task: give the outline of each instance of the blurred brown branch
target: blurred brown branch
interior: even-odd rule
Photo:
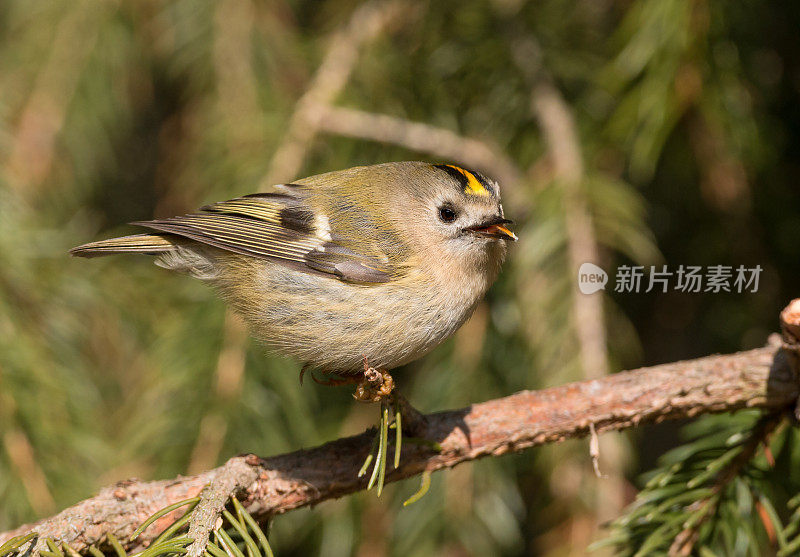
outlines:
[[[552,178],[563,191],[563,205],[570,273],[576,277],[582,264],[588,262],[600,264],[600,257],[593,219],[584,189],[585,171],[582,149],[575,116],[543,64],[539,45],[532,38],[528,37],[517,42],[515,56],[518,65],[531,84],[531,110],[539,125],[547,148],[547,155],[552,165]],[[588,379],[599,379],[609,374],[605,318],[602,295],[586,296],[573,288],[572,315],[583,376]],[[609,521],[618,515],[624,505],[625,480],[623,473],[626,449],[618,439],[606,443],[604,454],[604,469],[609,480],[600,484],[596,500],[598,523]]]
[[[564,189],[564,206],[570,265],[570,271],[575,274],[583,262],[599,263],[599,252],[592,219],[582,187],[585,175],[581,144],[574,115],[547,71],[542,66],[539,46],[531,38],[517,43],[515,57],[520,68],[531,83],[531,109],[541,129],[547,149],[547,155],[552,165],[552,178]],[[576,294],[574,309],[575,326],[584,374],[588,378],[600,378],[608,374],[605,324],[601,296],[584,296]]]
[[[523,177],[516,164],[498,149],[483,141],[459,135],[449,130],[393,116],[334,106],[335,99],[344,88],[357,62],[360,47],[377,36],[393,21],[414,16],[416,3],[396,0],[366,3],[354,12],[349,22],[333,36],[326,54],[305,93],[298,101],[283,141],[274,154],[263,184],[268,185],[296,178],[313,139],[321,132],[398,145],[413,150],[470,165],[485,171],[504,184],[510,184],[508,199],[510,206],[520,205],[515,186],[521,182]]]
[[[51,32],[53,38],[46,61],[37,72],[35,82],[20,113],[16,127],[11,137],[8,157],[2,164],[10,186],[26,197],[35,196],[51,169],[56,149],[56,139],[64,124],[68,107],[74,96],[81,73],[79,69],[85,65],[96,42],[99,23],[110,8],[106,6],[88,6],[70,11]]]
[[[327,106],[320,108],[319,126],[321,130],[330,133],[398,145],[408,149],[427,153],[443,159],[470,164],[486,172],[503,184],[518,184],[522,177],[515,163],[499,150],[480,140],[461,136],[449,130],[384,114],[375,114],[355,109]]]
[[[796,353],[773,343],[765,347],[744,352],[654,366],[537,391],[527,391],[457,410],[418,416],[408,433],[440,444],[438,452],[424,445],[405,443],[400,467],[386,474],[388,483],[429,471],[445,469],[486,456],[496,456],[540,445],[588,435],[592,429],[598,432],[618,431],[644,423],[750,408],[778,411],[794,405],[800,393],[796,377]],[[108,531],[120,539],[128,539],[134,528],[151,514],[175,502],[198,495],[209,482],[248,486],[237,494],[251,514],[261,519],[363,490],[367,481],[356,474],[370,448],[374,434],[371,430],[356,436],[343,438],[315,448],[267,458],[252,455],[236,457],[222,467],[193,476],[149,482],[134,480],[121,482],[47,520],[0,534],[0,542],[35,528],[43,537],[49,536],[68,542],[78,551],[102,543]],[[146,545],[177,517],[174,512],[158,521],[135,542]],[[243,478],[231,478],[232,470]]]
[[[38,513],[46,513],[55,511],[57,507],[48,486],[46,477],[36,458],[34,449],[28,437],[23,430],[16,428],[9,428],[2,437],[2,443],[14,469],[18,474],[27,493],[33,510]]]
[[[296,178],[309,147],[318,132],[320,113],[323,108],[333,102],[346,85],[358,59],[359,50],[362,45],[378,36],[391,22],[403,16],[408,17],[414,12],[412,3],[401,0],[385,0],[387,1],[365,3],[355,10],[348,23],[334,34],[323,60],[304,94],[298,101],[294,112],[289,122],[283,141],[274,154],[264,182],[268,185]]]

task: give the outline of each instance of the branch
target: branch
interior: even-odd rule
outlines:
[[[324,59],[303,96],[298,101],[283,141],[274,154],[268,172],[263,181],[266,186],[296,177],[313,140],[321,132],[398,145],[407,149],[426,153],[447,160],[459,161],[483,169],[502,184],[511,184],[506,195],[511,206],[519,206],[522,202],[516,188],[523,178],[515,163],[493,146],[477,139],[461,136],[449,130],[392,116],[333,106],[334,102],[345,86],[357,62],[359,50],[365,43],[375,38],[390,24],[402,16],[407,20],[417,9],[416,3],[394,0],[367,3],[355,11],[349,23],[334,35]]]
[[[4,172],[8,185],[25,199],[31,199],[38,193],[49,173],[58,154],[57,139],[66,119],[70,105],[89,59],[97,42],[102,20],[114,6],[109,5],[87,6],[69,10],[49,33],[45,43],[49,48],[44,59],[28,66],[36,69],[35,81],[31,90],[26,92],[24,106],[11,120],[18,122],[12,138],[5,139],[5,151],[9,153],[4,163]]]
[[[386,482],[398,481],[428,471],[445,469],[486,456],[497,456],[535,446],[586,436],[592,427],[598,432],[621,430],[643,423],[753,407],[776,410],[792,406],[800,393],[795,375],[795,354],[774,344],[758,349],[729,355],[715,356],[640,369],[537,391],[527,391],[457,410],[418,416],[413,426],[415,436],[438,442],[442,449],[438,453],[423,445],[404,444],[401,466],[387,474]],[[371,447],[373,434],[369,432],[331,442],[318,447],[268,458],[251,455],[233,458],[223,467],[194,476],[147,482],[132,480],[115,485],[49,519],[0,534],[0,544],[11,537],[35,529],[42,535],[67,541],[78,551],[102,542],[107,531],[127,541],[135,526],[154,512],[180,500],[197,496],[205,485],[218,479],[218,471],[244,470],[241,474],[250,478],[238,495],[249,512],[260,520],[295,509],[364,490],[366,481],[356,473]],[[136,542],[146,545],[183,511],[175,511],[149,528]]]
[[[586,262],[599,263],[599,250],[595,236],[593,220],[586,201],[586,196],[581,187],[585,174],[581,144],[574,115],[549,74],[542,65],[541,49],[530,36],[516,43],[514,52],[517,63],[522,72],[531,83],[531,109],[540,127],[553,166],[552,178],[558,181],[564,192],[564,205],[570,272],[576,274],[581,264]],[[588,296],[579,294],[575,287],[574,292],[573,316],[584,378],[599,378],[608,374],[607,351],[602,296]]]
[[[333,35],[326,53],[307,90],[298,101],[294,112],[289,122],[283,141],[274,153],[264,183],[268,186],[281,181],[296,179],[308,150],[318,131],[320,110],[333,102],[345,87],[358,60],[359,51],[363,44],[375,39],[391,23],[402,18],[408,19],[414,12],[415,5],[402,0],[386,0],[364,3],[355,10],[348,23]]]
[[[528,36],[516,43],[515,56],[518,65],[531,84],[531,110],[539,125],[552,165],[552,177],[563,190],[563,211],[566,231],[569,272],[573,277],[577,275],[582,264],[588,262],[600,264],[600,256],[593,218],[582,183],[585,179],[585,169],[578,127],[573,112],[544,66],[539,46],[532,37]],[[606,326],[602,295],[583,295],[574,284],[572,291],[572,319],[583,376],[587,379],[599,379],[609,374]],[[595,498],[597,525],[616,517],[624,506],[626,483],[623,472],[626,451],[620,439],[610,439],[605,448],[605,465],[608,481],[600,483]],[[594,456],[595,472],[599,472],[596,452]]]
[[[407,149],[426,153],[442,159],[468,163],[486,172],[502,184],[518,185],[522,180],[522,176],[515,164],[499,150],[489,144],[474,138],[465,137],[447,129],[383,114],[376,114],[354,109],[330,106],[320,107],[319,123],[320,130],[330,133],[402,146]]]

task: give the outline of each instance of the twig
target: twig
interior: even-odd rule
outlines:
[[[21,481],[32,509],[36,512],[42,514],[55,511],[57,507],[47,484],[47,479],[36,457],[34,449],[28,437],[22,429],[15,427],[11,427],[2,436],[2,443],[14,469]]]
[[[201,420],[198,435],[191,454],[188,470],[190,474],[202,472],[219,462],[219,454],[226,436],[228,425],[224,415],[224,409],[239,402],[242,388],[245,368],[245,349],[248,337],[245,325],[238,315],[228,309],[223,328],[223,344],[219,354],[215,372],[215,386],[213,392],[215,402]]]
[[[581,144],[574,115],[549,74],[542,64],[539,46],[530,36],[516,43],[516,61],[531,83],[531,109],[540,126],[552,165],[552,177],[563,190],[563,207],[566,230],[569,272],[575,278],[582,263],[589,262],[599,264],[599,249],[595,234],[593,220],[582,184],[585,174]],[[573,286],[572,316],[583,376],[588,379],[600,378],[609,374],[606,331],[602,294],[584,295]],[[609,439],[606,445],[606,463],[607,481],[599,484],[596,499],[597,521],[602,522],[615,518],[623,507],[625,482],[622,471],[625,448],[619,439]],[[593,453],[594,474],[599,474],[598,457]],[[599,441],[595,434],[592,438],[593,447],[599,455]]]
[[[592,464],[595,475],[598,478],[607,478],[607,476],[603,474],[600,469],[599,462],[600,453],[599,438],[593,423],[589,423],[590,441],[590,456],[592,460]]]
[[[584,179],[584,166],[576,123],[571,111],[547,72],[541,65],[538,45],[529,38],[516,45],[516,60],[532,84],[531,107],[541,129],[553,167],[553,177],[564,190],[564,204],[571,272],[577,273],[579,266],[585,262],[599,263],[598,248],[591,216],[580,184]],[[577,294],[574,304],[574,319],[583,370],[586,378],[599,378],[608,374],[606,339],[601,296],[589,296]]]
[[[316,135],[322,132],[399,145],[408,149],[426,153],[450,161],[458,161],[485,171],[506,187],[506,198],[510,207],[519,207],[522,203],[517,186],[523,178],[517,166],[498,149],[483,141],[459,135],[449,130],[396,117],[334,106],[335,99],[345,87],[356,64],[360,47],[378,35],[393,21],[403,16],[406,20],[414,15],[417,5],[413,2],[394,0],[364,4],[354,12],[349,22],[333,36],[326,54],[304,95],[298,100],[283,141],[274,154],[268,171],[263,181],[265,188],[281,181],[295,179],[300,171],[305,157]]]
[[[517,184],[522,180],[522,176],[515,164],[498,149],[483,141],[459,135],[452,131],[423,123],[414,122],[384,114],[376,114],[354,109],[330,106],[320,107],[319,120],[320,130],[330,133],[398,145],[408,149],[426,153],[445,160],[465,163],[484,171],[502,184]]]
[[[33,197],[39,190],[51,169],[54,160],[57,155],[56,139],[63,125],[70,105],[86,64],[96,43],[101,20],[114,5],[87,5],[69,10],[49,34],[50,46],[46,59],[38,71],[31,91],[27,92],[25,103],[17,119],[18,123],[9,150],[9,156],[3,163],[8,184],[23,196]]]
[[[592,423],[598,432],[626,429],[644,423],[752,407],[776,410],[794,405],[800,391],[790,359],[782,348],[773,344],[756,350],[644,368],[539,391],[527,391],[453,411],[430,414],[416,420],[416,435],[440,444],[440,452],[423,445],[404,444],[400,468],[387,472],[386,483],[427,472],[448,468],[486,456],[494,456],[587,435]],[[238,457],[222,468],[243,471],[217,493],[226,493],[241,485],[240,501],[259,520],[365,489],[367,478],[357,478],[357,471],[371,446],[373,434],[368,432],[313,448],[269,458]],[[47,520],[0,534],[0,544],[16,535],[35,529],[42,534],[68,542],[78,551],[98,542],[109,532],[126,541],[135,527],[152,513],[175,502],[195,496],[221,473],[219,469],[194,476],[151,482],[133,481],[117,484]],[[148,543],[171,522],[166,517],[139,537],[135,543]]]
[[[187,557],[198,557],[205,552],[210,532],[214,529],[222,511],[232,495],[252,484],[258,476],[258,470],[259,458],[249,456],[242,458],[234,458],[215,471],[213,479],[203,490],[200,495],[201,499],[194,511],[188,532],[188,536],[193,540],[187,551]]]
[[[365,3],[355,10],[348,24],[334,34],[324,58],[304,95],[298,100],[295,111],[290,120],[282,143],[274,153],[268,173],[264,180],[266,187],[281,181],[295,179],[300,171],[305,156],[312,141],[317,134],[321,109],[333,102],[345,86],[358,59],[359,48],[365,43],[375,38],[389,23],[403,15],[407,17],[413,12],[413,5],[403,0],[385,0]]]

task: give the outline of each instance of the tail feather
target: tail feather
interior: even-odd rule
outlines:
[[[93,257],[125,253],[160,254],[174,250],[177,242],[168,235],[140,234],[108,239],[81,245],[71,249],[69,253],[77,257]]]

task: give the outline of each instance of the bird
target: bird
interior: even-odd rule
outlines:
[[[378,388],[355,397],[361,400],[377,400],[391,389],[389,371],[424,356],[451,335],[464,323],[496,278],[506,256],[507,242],[517,240],[503,211],[498,183],[479,172],[455,165],[410,161],[361,166],[325,173],[274,186],[269,190],[207,205],[192,214],[131,223],[149,232],[87,243],[69,250],[77,258],[132,253],[153,255],[158,266],[185,273],[209,283],[248,325],[253,336],[281,355],[295,357],[307,368],[343,378],[376,381],[375,371],[379,369]]]

